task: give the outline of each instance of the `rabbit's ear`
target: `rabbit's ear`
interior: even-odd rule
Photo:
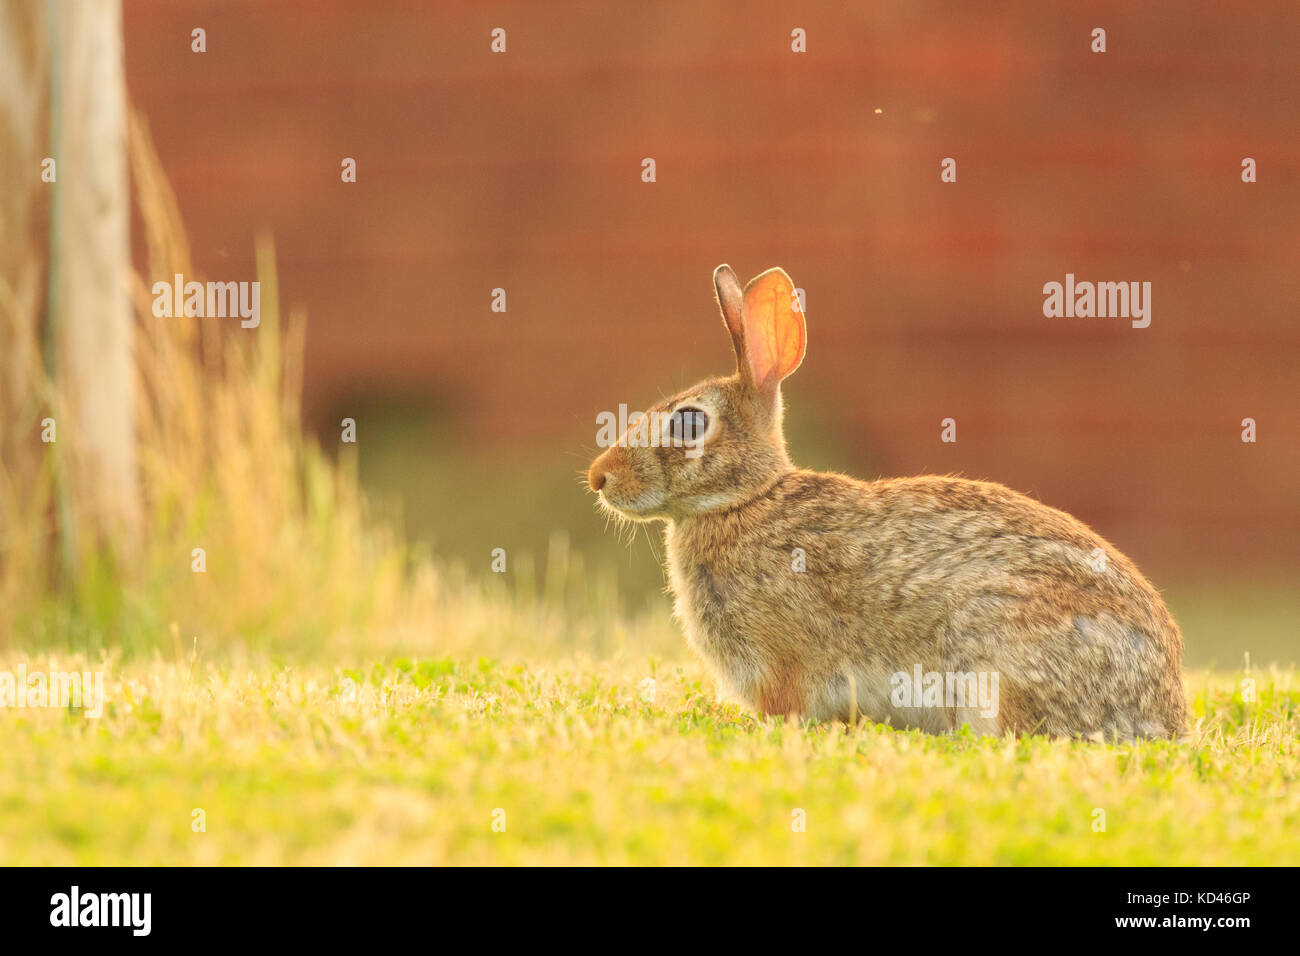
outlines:
[[[751,280],[744,290],[742,306],[744,351],[750,382],[754,388],[761,390],[775,387],[799,366],[805,354],[806,342],[806,329],[804,316],[798,305],[792,280],[781,268],[772,268]]]
[[[743,293],[738,277],[729,265],[723,264],[716,268],[714,274],[714,285],[721,313],[732,339],[737,359],[737,369],[743,376],[748,374],[745,352],[743,314]]]

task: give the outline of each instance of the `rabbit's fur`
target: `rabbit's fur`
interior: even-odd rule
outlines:
[[[790,278],[780,269],[766,271],[742,290],[731,268],[721,265],[715,273],[716,293],[738,357],[735,375],[703,382],[650,409],[660,443],[633,428],[591,464],[589,480],[604,507],[633,520],[665,519],[668,575],[686,637],[732,696],[763,713],[849,721],[858,717],[941,733],[967,723],[979,732],[1120,738],[1180,736],[1185,730],[1181,634],[1157,592],[1126,557],[1078,520],[998,484],[935,476],[862,482],[846,476],[796,469],[785,452],[779,384],[804,357],[805,327]],[[996,707],[957,697],[940,700],[900,696],[901,677],[919,674],[996,676]],[[674,409],[700,409],[709,423],[695,444],[671,444]]]

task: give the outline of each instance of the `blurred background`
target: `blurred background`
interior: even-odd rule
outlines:
[[[1086,520],[1139,563],[1185,621],[1189,663],[1237,663],[1244,648],[1262,658],[1295,659],[1300,561],[1300,339],[1296,258],[1300,248],[1300,8],[1293,3],[1037,4],[686,2],[402,3],[127,0],[123,15],[126,91],[148,124],[187,231],[195,270],[211,280],[255,279],[253,235],[275,237],[281,300],[308,315],[302,377],[303,421],[330,457],[339,454],[340,419],[355,418],[360,482],[378,509],[439,558],[486,576],[493,547],[542,560],[559,546],[616,576],[620,602],[666,616],[657,532],[628,541],[609,530],[578,478],[594,455],[597,412],[647,405],[707,374],[731,371],[731,350],[713,301],[711,269],[727,261],[745,278],[780,264],[807,293],[808,359],[785,387],[791,452],[799,465],[837,468],[865,478],[941,471],[1002,482]],[[1151,282],[1153,322],[1044,317],[1042,286],[1071,272],[1080,280]],[[957,160],[957,183],[940,182],[942,158]],[[1242,158],[1258,162],[1258,183],[1241,182]],[[958,442],[940,442],[940,422],[956,419]],[[1106,53],[1090,52],[1094,27],[1106,29]],[[340,181],[343,158],[356,159],[357,182]],[[1240,440],[1245,417],[1257,421],[1258,442]],[[193,28],[206,30],[206,53],[191,52]],[[492,29],[506,30],[506,52],[491,52]],[[791,52],[793,29],[806,30],[806,53]],[[656,160],[656,182],[641,181],[645,157]],[[496,288],[506,290],[507,312],[490,309]]]

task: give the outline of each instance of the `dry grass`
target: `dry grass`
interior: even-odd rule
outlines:
[[[9,357],[36,386],[0,480],[0,646],[123,650],[128,657],[155,649],[198,644],[206,654],[249,648],[307,656],[369,652],[494,652],[504,647],[612,650],[633,630],[655,647],[668,642],[668,628],[627,622],[620,616],[610,581],[588,578],[557,537],[544,581],[534,582],[526,560],[512,568],[513,587],[483,585],[414,553],[370,516],[356,481],[355,446],[341,444],[333,462],[303,433],[298,417],[304,322],[300,315],[281,320],[272,245],[266,238],[257,243],[257,273],[262,286],[260,327],[253,331],[219,318],[188,321],[153,316],[151,286],[158,278],[195,275],[175,200],[141,119],[131,124],[130,155],[147,252],[146,269],[136,277],[139,454],[147,527],[139,554],[84,550],[75,576],[61,579],[52,502],[55,451],[77,441],[74,431],[61,432],[57,447],[34,441],[42,409],[57,406],[57,389],[43,377],[35,343]],[[191,570],[195,548],[205,551],[206,572]]]

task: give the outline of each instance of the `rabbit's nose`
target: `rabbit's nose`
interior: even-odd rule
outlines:
[[[608,449],[593,462],[588,471],[588,482],[591,489],[595,492],[599,492],[618,471],[623,462],[624,451],[616,446]]]

